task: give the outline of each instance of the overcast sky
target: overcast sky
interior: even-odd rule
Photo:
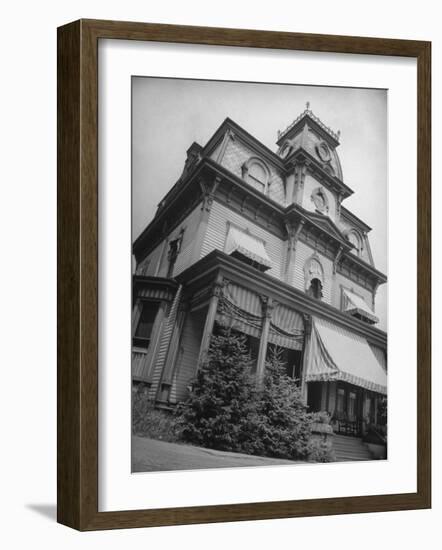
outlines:
[[[341,130],[340,145],[337,150],[342,164],[344,182],[354,191],[354,195],[344,201],[343,205],[372,227],[369,237],[376,268],[387,274],[387,92],[382,90],[208,81],[134,77],[132,81],[133,91],[133,237],[137,237],[154,215],[159,202],[180,176],[189,146],[195,141],[204,146],[225,118],[229,117],[276,153],[277,130],[283,130],[304,110],[307,100],[313,113],[334,131]],[[377,294],[376,311],[380,319],[379,328],[386,329],[386,305],[387,285],[382,285]]]

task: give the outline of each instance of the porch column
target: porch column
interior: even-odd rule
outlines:
[[[257,362],[256,377],[257,385],[261,385],[264,377],[266,356],[267,352],[268,336],[272,317],[273,307],[272,299],[263,295],[261,298],[263,303],[263,321],[258,357]]]
[[[376,393],[374,396],[374,424],[377,425],[378,421],[378,396]]]
[[[307,390],[306,373],[310,358],[311,337],[312,323],[312,319],[310,315],[304,314],[304,345],[302,366],[301,379],[301,395],[305,405],[307,402]]]
[[[211,290],[211,295],[202,336],[201,340],[200,349],[198,360],[197,369],[204,360],[208,351],[210,343],[210,339],[212,334],[217,311],[219,299],[221,297],[223,288],[222,279],[218,277]]]

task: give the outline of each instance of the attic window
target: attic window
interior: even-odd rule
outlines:
[[[352,230],[348,232],[346,236],[348,241],[354,246],[354,247],[355,248],[351,251],[358,256],[360,256],[362,252],[362,239],[358,233],[354,230]]]
[[[265,195],[268,191],[268,187],[270,174],[269,170],[265,164],[259,158],[251,157],[242,167],[242,175],[244,180],[250,185]]]

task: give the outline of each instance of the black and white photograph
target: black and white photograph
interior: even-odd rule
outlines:
[[[388,259],[387,209],[388,203],[387,90],[266,83],[199,80],[133,76],[132,85],[132,472],[142,472],[268,466],[291,464],[387,460],[387,331]]]

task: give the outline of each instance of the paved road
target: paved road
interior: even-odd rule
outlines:
[[[136,436],[132,437],[132,472],[184,470],[216,468],[222,467],[257,466],[289,464],[294,465],[293,461],[263,457],[259,457],[236,453],[218,451],[181,444],[165,442]]]

